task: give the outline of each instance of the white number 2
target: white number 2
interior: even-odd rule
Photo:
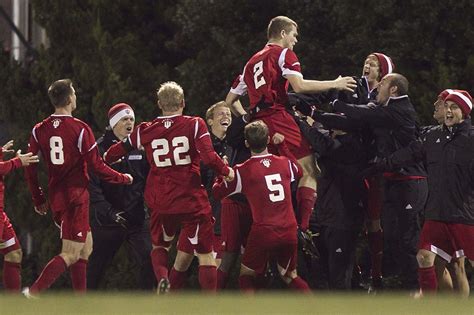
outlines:
[[[260,61],[254,65],[253,72],[254,70],[254,79],[255,89],[259,89],[258,88],[266,83],[265,79],[263,75],[263,61]]]
[[[50,139],[50,157],[52,164],[56,165],[60,165],[64,164],[64,160],[63,143],[62,138],[58,136],[52,136]]]
[[[189,155],[183,155],[189,151],[189,139],[185,136],[180,136],[172,139],[171,144],[173,148],[173,158],[176,165],[186,165],[191,163],[191,159]],[[170,152],[169,140],[161,138],[163,139],[155,139],[150,143],[153,150],[153,157],[156,167],[166,167],[172,165],[171,158],[166,158],[162,159],[160,158],[166,155]]]
[[[285,196],[284,193],[284,189],[282,185],[281,184],[281,178],[280,174],[272,174],[270,175],[266,175],[265,178],[266,183],[267,187],[270,191],[269,197],[272,202],[276,202],[284,200]]]

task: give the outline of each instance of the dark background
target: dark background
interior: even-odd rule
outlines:
[[[454,0],[434,1],[425,0],[407,1],[384,0],[338,1],[281,0],[275,1],[187,0],[67,0],[32,0],[33,8],[38,23],[46,29],[50,42],[49,48],[40,48],[37,57],[18,64],[4,52],[0,57],[0,126],[14,139],[18,148],[25,150],[30,132],[35,123],[47,117],[53,110],[47,98],[47,86],[59,78],[71,78],[76,86],[78,107],[74,115],[88,122],[99,135],[108,122],[106,113],[112,104],[125,101],[135,109],[137,121],[149,120],[159,114],[155,104],[155,91],[164,81],[175,80],[184,87],[186,99],[186,113],[202,115],[210,105],[224,98],[231,83],[249,58],[266,43],[266,27],[271,18],[278,15],[287,15],[299,24],[299,42],[294,48],[301,62],[305,78],[324,80],[333,79],[339,75],[360,75],[365,56],[375,51],[390,55],[396,66],[396,71],[406,76],[410,83],[410,95],[423,124],[431,124],[432,104],[439,92],[446,88],[458,88],[472,91],[474,66],[474,2]],[[20,170],[7,176],[6,210],[22,240],[25,251],[23,283],[28,286],[44,265],[59,249],[58,232],[49,219],[34,215],[31,199]],[[108,288],[126,289],[133,286],[133,265],[119,257],[119,264],[111,270],[103,285]],[[64,276],[54,287],[64,287],[69,280]]]

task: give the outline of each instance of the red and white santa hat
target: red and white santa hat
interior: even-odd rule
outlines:
[[[381,77],[385,77],[384,76],[393,72],[395,68],[395,66],[390,57],[382,53],[371,53],[376,56],[380,65],[380,66]]]
[[[119,103],[111,107],[108,113],[109,123],[112,128],[120,121],[123,117],[130,116],[133,118],[135,118],[134,112],[130,105],[129,105],[125,103]]]
[[[471,112],[472,108],[472,98],[468,92],[464,90],[453,90],[445,99],[444,101],[451,101],[457,104],[460,108],[463,113],[464,117],[468,117]]]

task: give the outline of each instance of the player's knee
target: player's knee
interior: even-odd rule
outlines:
[[[80,259],[84,259],[87,260],[91,254],[93,249],[93,247],[91,246],[85,245],[80,254]]]
[[[64,260],[67,266],[69,266],[77,262],[80,258],[80,251],[77,251],[74,250],[70,251],[63,251],[60,255]]]
[[[199,265],[204,266],[216,266],[216,261],[212,252],[203,254],[198,253],[197,256],[199,261]]]
[[[256,272],[252,269],[251,269],[246,266],[242,264],[241,265],[240,272],[240,276],[251,276],[255,277],[256,276]]]
[[[13,263],[21,263],[22,259],[22,250],[20,249],[18,249],[5,254],[4,259],[6,261]]]
[[[181,251],[178,251],[175,260],[173,267],[176,270],[182,272],[188,270],[188,269],[191,264],[194,257],[195,256]]]
[[[435,254],[423,249],[419,250],[416,256],[416,258],[418,262],[419,267],[423,268],[427,268],[433,266],[434,264]]]

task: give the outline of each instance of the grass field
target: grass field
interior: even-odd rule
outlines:
[[[82,297],[64,294],[55,294],[43,295],[39,300],[28,300],[19,296],[0,296],[0,315],[41,314],[207,314],[374,314],[474,314],[474,299],[463,299],[447,296],[440,296],[414,300],[407,296],[386,294],[376,296],[354,295],[316,294],[309,296],[290,294],[260,294],[253,296],[246,296],[239,294],[208,295],[186,294],[161,296],[151,295],[142,295],[122,293],[118,294],[90,294]]]

